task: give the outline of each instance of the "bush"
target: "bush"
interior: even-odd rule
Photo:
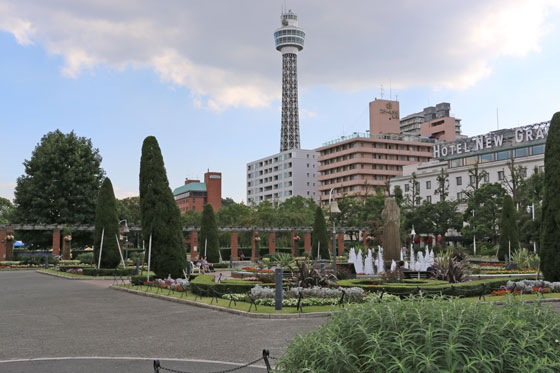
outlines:
[[[84,253],[77,256],[79,263],[86,264],[93,264],[93,260],[94,258],[93,253]]]
[[[214,268],[214,269],[223,268],[228,268],[229,266],[229,262],[219,262],[221,263],[216,263],[212,264]]]
[[[286,354],[275,363],[278,371],[297,372],[436,372],[444,371],[483,372],[560,371],[560,350],[557,338],[560,332],[560,315],[550,308],[541,304],[526,304],[510,298],[506,306],[500,307],[490,304],[467,303],[456,299],[441,299],[430,301],[415,298],[381,303],[372,302],[349,307],[345,312],[337,312],[320,327],[305,335],[296,337],[289,345]]]
[[[92,276],[115,276],[115,272],[117,276],[127,276],[136,274],[136,269],[134,268],[119,269],[101,268],[100,269],[94,268],[83,268],[83,275]]]
[[[273,285],[263,284],[259,281],[251,282],[240,280],[226,280],[219,283],[215,283],[215,277],[212,275],[200,275],[190,282],[193,293],[206,296],[215,294],[214,292],[220,295],[231,293],[245,293],[250,291],[255,285],[259,285],[263,287],[270,286],[275,286]]]
[[[405,280],[401,283],[384,283],[380,280],[376,279],[341,280],[336,283],[343,287],[352,287],[356,286],[361,287],[367,291],[383,292],[395,295],[403,296],[407,296],[411,294],[417,294],[421,291],[424,294],[437,294],[450,295],[464,297],[469,297],[481,295],[482,293],[489,294],[493,290],[498,289],[509,281],[519,280],[519,278],[499,278],[494,279],[470,281],[454,284],[450,284],[446,281],[436,280]]]

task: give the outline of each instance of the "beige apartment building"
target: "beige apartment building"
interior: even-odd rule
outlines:
[[[400,124],[399,101],[377,99],[369,103],[370,121],[370,130],[365,133],[355,133],[349,136],[344,136],[326,143],[315,151],[319,152],[318,182],[319,200],[328,202],[330,190],[335,187],[333,192],[334,198],[340,199],[345,195],[356,195],[364,197],[375,193],[377,188],[386,189],[389,179],[402,174],[404,166],[411,164],[429,161],[432,157],[432,147],[436,140],[425,137],[405,135],[400,134]]]

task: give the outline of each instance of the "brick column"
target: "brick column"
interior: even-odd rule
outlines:
[[[368,236],[367,232],[363,231],[362,232],[362,242],[364,247],[367,247],[368,246],[367,237]]]
[[[190,233],[191,253],[191,261],[197,260],[198,258],[198,253],[199,249],[198,244],[198,232],[194,231],[193,231],[191,232]]]
[[[58,256],[60,255],[60,247],[61,231],[59,230],[54,230],[53,233],[52,247],[53,251],[53,255]]]
[[[337,234],[337,248],[338,256],[342,255],[344,252],[344,234],[345,233],[341,232]]]
[[[274,232],[270,232],[269,235],[269,254],[275,254],[276,252],[276,233]]]
[[[311,232],[305,232],[304,235],[304,251],[307,253],[311,253],[312,248],[311,245]]]
[[[5,238],[7,234],[7,231],[5,230],[0,230],[0,260],[2,261],[6,260],[6,242]]]
[[[13,245],[15,241],[15,238],[11,240],[6,240],[6,236],[10,235],[14,236],[14,232],[10,230],[2,230],[0,233],[0,260],[10,261],[14,260],[13,249]]]
[[[239,260],[238,249],[238,232],[232,232],[231,235],[230,239],[231,245],[231,254],[232,260]]]

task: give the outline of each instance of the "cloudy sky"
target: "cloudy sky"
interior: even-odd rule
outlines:
[[[90,138],[103,157],[102,165],[113,182],[118,197],[138,195],[138,178],[141,143],[146,136],[155,135],[160,143],[172,189],[182,184],[185,178],[202,178],[206,169],[223,172],[223,195],[239,201],[245,199],[245,163],[276,153],[280,145],[281,55],[274,48],[273,31],[280,26],[279,14],[285,3],[298,15],[300,25],[306,32],[305,48],[299,55],[301,147],[314,148],[338,136],[368,129],[368,102],[380,97],[382,85],[385,97],[399,97],[402,116],[443,101],[451,103],[452,114],[462,119],[464,133],[471,136],[495,129],[497,109],[501,128],[549,120],[560,107],[560,0],[415,1],[247,0],[186,1],[182,0],[0,0],[0,128],[4,138],[0,146],[0,196],[12,198],[16,180],[24,171],[22,164],[45,133],[58,129]]]

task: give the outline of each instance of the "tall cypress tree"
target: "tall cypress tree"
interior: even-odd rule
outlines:
[[[316,256],[318,247],[320,242],[320,254],[322,259],[329,259],[329,246],[328,248],[329,237],[323,212],[320,206],[317,206],[313,225],[312,238],[312,256]]]
[[[170,188],[160,148],[155,137],[149,136],[143,141],[140,171],[140,203],[143,238],[147,244],[152,234],[152,246],[151,269],[155,272],[157,277],[166,277],[170,275],[175,278],[183,277],[183,271],[186,267],[186,255],[179,208],[177,206]]]
[[[557,238],[560,231],[560,197],[559,193],[560,189],[560,111],[553,115],[548,133],[545,150],[545,166],[544,195],[542,207],[541,234],[541,242],[539,250],[539,254],[541,259],[541,269],[546,280],[551,281],[560,281],[560,240]]]
[[[517,223],[516,212],[513,203],[512,197],[507,193],[503,198],[503,203],[500,224],[499,253],[499,259],[504,261],[506,253],[508,254],[510,246],[512,252],[519,248],[519,237]]]
[[[200,236],[198,241],[200,246],[198,252],[200,256],[205,256],[205,244],[207,245],[206,252],[207,260],[211,263],[218,263],[220,258],[219,253],[218,229],[213,208],[209,203],[205,205],[202,215],[201,227],[200,232]]]
[[[105,178],[102,184],[98,194],[97,204],[95,216],[94,256],[94,264],[97,265],[99,260],[99,255],[101,244],[102,232],[103,234],[103,245],[101,259],[101,268],[116,268],[119,264],[121,260],[120,254],[118,250],[117,241],[116,237],[120,234],[119,229],[119,224],[116,207],[116,202],[112,184],[109,178]]]

